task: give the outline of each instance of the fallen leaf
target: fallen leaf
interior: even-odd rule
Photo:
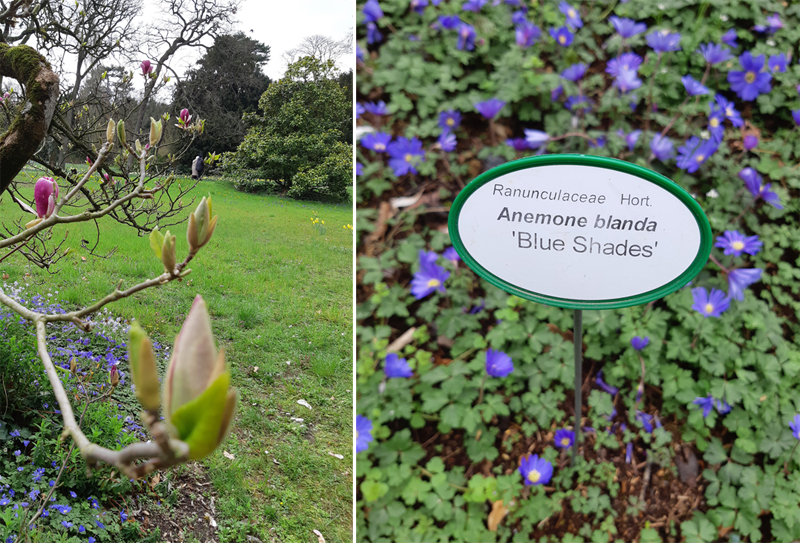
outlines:
[[[234,458],[236,457],[232,454],[226,451],[223,451],[224,458],[225,457],[229,459],[232,460],[236,459]]]
[[[331,453],[333,452],[328,452],[329,455],[341,460],[344,459],[344,456],[339,454]]]
[[[313,532],[318,538],[318,543],[326,543],[325,539],[319,531],[315,529]]]
[[[312,408],[310,404],[305,400],[303,399],[301,399],[296,402],[300,405],[306,407],[311,410]]]
[[[2,277],[4,280],[9,279],[9,275],[7,273],[3,273]]]
[[[149,485],[151,489],[154,489],[156,485],[160,482],[160,473],[156,473],[149,481]]]
[[[508,513],[509,511],[504,505],[502,500],[498,500],[493,503],[492,510],[488,517],[488,529],[491,531],[496,531],[498,526],[500,523]]]
[[[86,262],[87,259],[85,257],[81,257],[81,261],[84,262]]]
[[[216,528],[217,526],[217,524],[215,520],[207,513],[205,513],[204,517],[209,523],[211,527]]]
[[[258,372],[259,368],[258,366],[254,366],[253,370],[255,374],[255,372]]]
[[[300,422],[300,423],[304,422],[304,419],[295,417],[291,417],[291,420],[294,422]]]

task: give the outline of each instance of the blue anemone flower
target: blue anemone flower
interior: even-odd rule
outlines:
[[[549,483],[552,477],[553,471],[552,465],[549,461],[534,454],[531,456],[520,457],[520,462],[519,471],[522,476],[526,486],[537,485],[543,485]]]
[[[646,24],[637,22],[631,19],[626,18],[622,18],[615,16],[611,16],[609,19],[617,33],[624,39],[628,39],[645,31],[647,28]]]
[[[732,71],[728,72],[727,79],[733,91],[744,101],[752,101],[761,94],[770,92],[772,76],[771,74],[763,70],[765,62],[764,55],[753,56],[749,51],[738,57],[743,70],[741,71]]]

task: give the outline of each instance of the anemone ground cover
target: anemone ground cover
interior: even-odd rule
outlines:
[[[208,305],[217,346],[224,347],[240,399],[232,432],[218,450],[202,462],[214,489],[217,529],[208,532],[221,541],[245,541],[248,535],[267,541],[273,536],[285,541],[305,541],[313,529],[321,531],[329,542],[352,540],[351,386],[352,332],[352,229],[352,212],[350,204],[333,205],[238,193],[230,181],[210,179],[202,180],[191,196],[212,196],[215,214],[221,215],[214,238],[192,263],[193,272],[173,288],[153,289],[114,304],[109,309],[124,320],[136,318],[153,337],[170,348],[195,295],[201,293]],[[82,304],[110,292],[120,280],[129,285],[159,273],[161,268],[146,239],[110,221],[101,223],[101,238],[97,253],[110,256],[103,258],[88,256],[82,245],[93,246],[96,233],[93,226],[72,228],[66,241],[73,251],[54,276],[31,266],[21,259],[7,258],[2,265],[8,281],[28,283],[31,290],[49,287],[67,304]],[[162,472],[156,495],[149,493],[150,507],[184,500],[178,494],[186,469]],[[186,251],[185,223],[169,228],[178,238],[178,252]],[[22,217],[20,210],[3,205],[0,212],[6,223]],[[35,180],[39,175],[31,169],[22,173],[19,181]],[[315,216],[325,221],[326,231],[315,229],[310,220]],[[296,403],[303,398],[312,409]],[[209,522],[200,516],[196,524]],[[192,182],[178,177],[176,183]]]
[[[800,236],[798,229],[800,70],[795,60],[800,7],[772,2],[749,4],[722,0],[693,6],[684,2],[430,1],[371,0],[358,4],[358,102],[386,105],[378,110],[360,107],[357,152],[357,414],[357,533],[360,541],[751,541],[800,539],[800,459],[797,426],[800,349],[796,346]],[[574,441],[571,313],[511,297],[481,280],[454,257],[445,223],[454,195],[480,173],[504,161],[542,153],[577,153],[617,157],[661,172],[692,194],[706,211],[716,241],[709,262],[691,284],[647,306],[584,313],[583,461],[569,465]]]

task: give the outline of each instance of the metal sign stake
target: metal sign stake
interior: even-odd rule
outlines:
[[[575,309],[573,312],[573,335],[574,353],[575,375],[575,399],[574,403],[575,411],[574,438],[572,456],[572,466],[576,465],[577,453],[581,440],[582,432],[581,425],[582,381],[582,309]]]

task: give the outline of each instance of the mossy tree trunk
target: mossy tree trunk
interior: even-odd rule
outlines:
[[[5,191],[30,158],[34,154],[45,137],[56,106],[59,94],[59,85],[58,76],[53,72],[49,63],[35,50],[25,45],[11,46],[0,43],[0,76],[13,78],[22,84],[24,91],[24,102],[9,128],[0,138],[0,195]]]

